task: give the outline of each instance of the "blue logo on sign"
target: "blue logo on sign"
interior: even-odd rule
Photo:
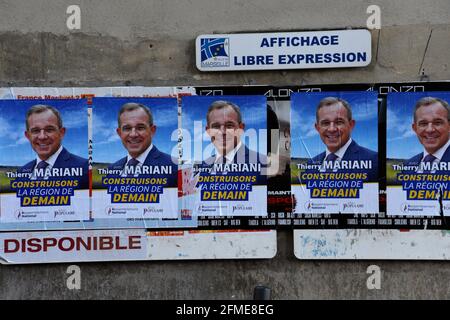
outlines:
[[[229,66],[229,38],[202,38],[201,41],[201,63],[202,67],[218,67]]]

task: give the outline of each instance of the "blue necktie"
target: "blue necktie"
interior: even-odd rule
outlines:
[[[48,167],[49,165],[48,163],[44,161],[40,161],[37,166],[36,169],[44,169]]]
[[[132,158],[127,162],[127,166],[130,168],[133,168],[132,172],[134,173],[132,174],[128,174],[129,177],[133,177],[137,176],[136,172],[136,168],[137,166],[140,162],[134,158]]]
[[[332,153],[331,153],[326,157],[326,161],[329,161],[334,162],[337,158],[338,160],[338,156],[336,154]]]
[[[423,170],[424,173],[430,173],[432,172],[431,167],[431,163],[435,161],[437,159],[434,155],[430,154],[426,155],[422,161],[424,163],[429,163],[430,165],[430,169],[428,170]]]
[[[35,175],[34,179],[42,178],[46,180],[49,177],[46,174],[45,170],[49,165],[48,163],[44,161],[40,161],[37,165],[35,170],[43,171],[43,175],[40,174],[38,178],[36,171],[34,174]]]
[[[127,166],[135,168],[139,163],[139,161],[134,158],[132,158],[128,161]]]
[[[334,164],[338,157],[336,154],[332,153],[331,153],[326,157],[325,162],[326,160],[329,165],[331,162],[331,169],[329,166],[326,171],[327,172],[333,172],[334,170]]]

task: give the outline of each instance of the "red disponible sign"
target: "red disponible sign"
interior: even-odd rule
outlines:
[[[6,233],[0,234],[1,241],[0,250],[1,257],[8,262],[13,263],[45,263],[49,262],[90,261],[131,260],[141,260],[146,258],[147,254],[147,240],[145,230],[126,230],[90,231],[85,230],[61,232],[62,231],[48,232],[20,233]]]

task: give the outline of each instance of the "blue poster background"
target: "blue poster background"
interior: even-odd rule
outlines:
[[[184,150],[182,160],[189,161],[199,161],[204,160],[201,155],[194,151],[194,143],[198,143],[202,141],[202,150],[211,143],[210,138],[205,134],[206,120],[206,114],[211,103],[220,100],[230,101],[240,107],[242,116],[242,120],[245,125],[245,130],[252,129],[256,131],[258,139],[256,144],[249,144],[249,139],[246,138],[242,140],[249,148],[262,154],[267,154],[267,140],[265,135],[260,135],[259,132],[267,129],[267,105],[265,96],[243,96],[186,96],[182,97],[182,126],[183,130],[187,130],[189,134],[183,134],[183,142],[182,146]],[[194,131],[194,122],[201,122],[199,133]]]
[[[440,98],[450,103],[450,92],[408,92],[404,93],[396,92],[387,94],[387,159],[399,159],[406,160],[423,151],[423,147],[420,143],[415,133],[412,128],[413,120],[413,114],[415,105],[419,99],[430,96]]]
[[[123,104],[131,102],[141,103],[146,106],[151,110],[153,117],[153,122],[157,129],[153,137],[152,142],[159,150],[165,153],[170,154],[174,157],[178,156],[177,149],[178,107],[176,98],[125,98],[94,98],[93,101],[93,162],[113,163],[127,155],[127,151],[123,146],[119,136],[116,132],[118,125],[118,113]]]
[[[0,166],[21,166],[35,159],[36,155],[24,133],[26,129],[25,121],[27,110],[31,107],[39,104],[48,105],[54,107],[60,112],[66,132],[61,144],[70,152],[84,158],[88,158],[88,124],[87,101],[84,99],[64,99],[36,100],[0,100],[0,134],[2,142],[0,146]]]
[[[321,140],[319,135],[314,126],[316,119],[316,110],[317,106],[321,100],[327,97],[338,97],[347,101],[351,107],[352,111],[352,116],[356,123],[351,136],[358,144],[374,151],[378,151],[378,102],[377,93],[373,92],[359,92],[327,92],[295,93],[291,94],[291,137],[292,141],[291,152],[291,157],[296,158],[312,158],[324,151],[326,147]]]

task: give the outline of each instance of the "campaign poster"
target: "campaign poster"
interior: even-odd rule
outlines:
[[[347,92],[297,93],[291,94],[291,187],[293,198],[293,208],[295,214],[336,214],[343,213],[358,214],[379,213],[378,156],[378,107],[377,92]]]
[[[93,215],[95,219],[108,218],[124,218],[147,221],[146,220],[167,218],[174,219],[178,217],[178,106],[176,98],[94,98],[92,108],[92,160],[93,184],[92,203]]]
[[[450,169],[449,112],[450,92],[421,92],[419,93],[389,93],[387,97],[387,163],[386,167],[387,185],[387,215],[426,216],[450,216],[450,182],[449,175]]]
[[[81,221],[89,219],[89,183],[88,160],[88,121],[87,102],[83,99],[65,99],[37,100],[0,100],[1,145],[0,160],[1,169],[0,174],[0,223]]]
[[[265,96],[184,96],[182,100],[182,150],[183,174],[182,193],[184,209],[192,210],[194,216],[267,216],[267,105]]]

